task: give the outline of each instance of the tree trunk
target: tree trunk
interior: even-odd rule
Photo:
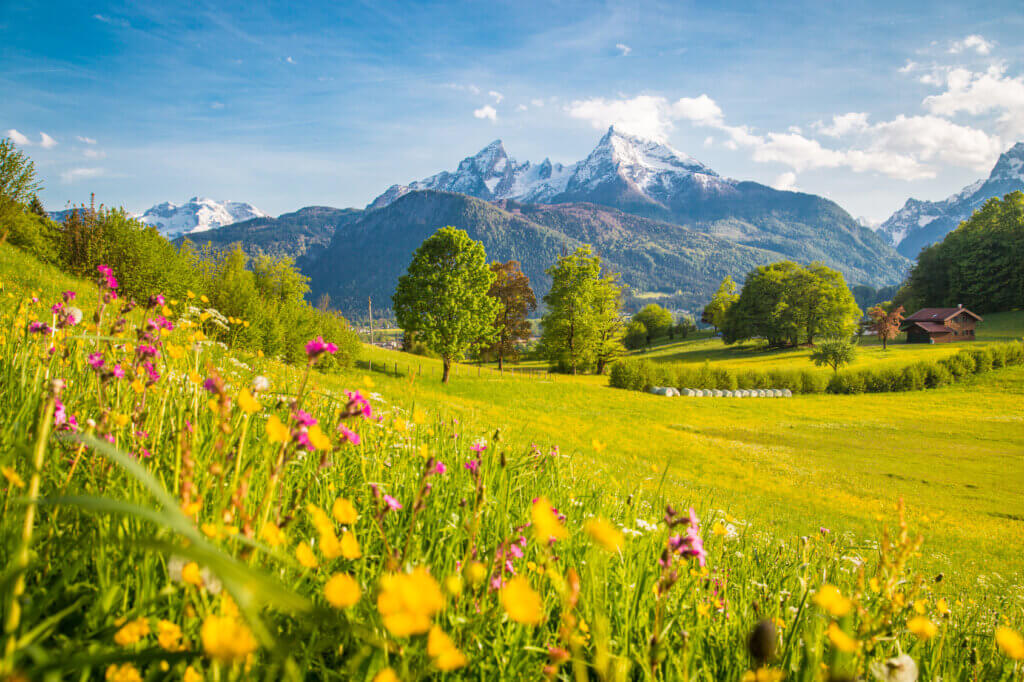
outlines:
[[[442,383],[447,384],[449,379],[449,374],[451,366],[451,359],[447,357],[442,357],[443,366],[443,370]]]
[[[498,368],[500,372],[503,371],[503,355],[500,351],[498,354]]]

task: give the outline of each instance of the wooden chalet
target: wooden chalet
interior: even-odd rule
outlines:
[[[961,305],[955,308],[925,308],[904,319],[900,329],[907,333],[907,343],[940,343],[958,341],[975,340],[975,325],[984,320]]]

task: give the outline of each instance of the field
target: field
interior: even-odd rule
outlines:
[[[369,347],[356,369],[328,376],[210,344],[181,322],[163,341],[159,380],[150,388],[111,380],[105,389],[85,357],[100,348],[107,361],[141,367],[138,350],[104,328],[57,338],[54,354],[24,327],[70,288],[83,312],[95,308],[97,291],[1,246],[0,353],[3,462],[7,479],[4,522],[6,634],[2,673],[130,679],[136,667],[149,677],[181,679],[300,678],[371,679],[390,669],[399,679],[419,679],[431,671],[453,675],[621,679],[739,679],[762,661],[743,644],[757,621],[771,622],[772,668],[790,679],[817,680],[823,665],[837,675],[864,675],[872,663],[908,651],[926,679],[1017,679],[1017,640],[996,626],[1022,630],[1024,586],[1024,368],[997,370],[954,387],[904,394],[800,396],[785,400],[669,399],[612,389],[599,377],[518,376],[463,364],[447,387],[438,383],[436,361]],[[703,338],[656,351],[666,358],[735,363],[806,363],[802,350],[768,356],[753,349],[730,350]],[[61,399],[80,426],[45,436],[57,415],[47,381],[63,378]],[[1024,316],[1012,313],[990,319],[989,338],[1024,334]],[[679,548],[687,528],[704,536],[708,564]],[[664,505],[701,516],[668,532]],[[900,362],[939,347],[893,347],[883,361]],[[240,393],[259,374],[272,386],[251,404]],[[342,391],[362,388],[381,423],[362,418],[362,404]],[[326,427],[319,435],[296,421],[294,401]],[[359,446],[333,429],[338,417],[360,437]],[[19,482],[40,486],[43,503],[36,507]],[[911,533],[893,527],[902,498]],[[334,507],[340,496],[353,502],[359,516]],[[893,529],[893,547],[879,541],[882,525]],[[350,531],[362,550],[344,546]],[[112,448],[91,436],[110,435]]]

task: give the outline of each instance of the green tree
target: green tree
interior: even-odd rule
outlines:
[[[2,233],[2,226],[13,216],[21,212],[41,186],[37,180],[34,165],[30,158],[17,148],[11,138],[0,139],[0,233]]]
[[[804,267],[790,261],[783,261],[766,266],[758,267],[748,275],[738,299],[728,309],[722,329],[725,342],[730,343],[763,336],[771,347],[793,346],[803,342],[812,343],[816,336],[849,336],[854,333],[860,312],[841,274],[820,264]]]
[[[626,348],[633,350],[637,350],[644,347],[647,342],[647,329],[642,323],[635,321],[630,321],[626,327],[623,342]]]
[[[503,361],[506,356],[517,358],[520,344],[530,338],[532,328],[526,316],[537,309],[537,302],[528,277],[521,270],[518,261],[510,260],[506,262],[494,262],[489,266],[496,277],[488,294],[497,301],[499,306],[494,326],[496,334],[494,340],[489,349],[498,359],[499,369],[503,369]]]
[[[729,309],[739,297],[737,286],[731,277],[727,275],[722,281],[718,289],[702,312],[702,321],[706,324],[711,324],[717,331],[721,331],[725,323],[725,317]]]
[[[546,272],[552,279],[552,287],[544,298],[548,310],[542,319],[542,334],[541,343],[549,360],[575,374],[596,362],[600,335],[598,316],[605,312],[600,305],[601,298],[609,292],[600,293],[602,279],[600,258],[593,254],[590,245],[580,247],[572,254],[560,257]]]
[[[638,322],[644,325],[647,332],[647,345],[654,339],[667,334],[673,323],[672,313],[658,304],[651,303],[647,305],[632,317],[632,321]]]
[[[675,328],[677,333],[680,335],[680,338],[685,339],[693,332],[697,329],[696,323],[692,315],[683,313],[678,319],[678,322]]]
[[[595,370],[598,375],[603,374],[608,364],[625,351],[622,341],[624,322],[621,310],[622,304],[621,287],[618,274],[608,274],[600,277],[595,286],[593,307],[595,332]]]
[[[840,367],[849,364],[854,360],[856,353],[855,345],[847,338],[841,337],[831,337],[823,340],[815,347],[810,356],[811,361],[817,366],[830,366],[836,374]]]
[[[494,334],[493,324],[498,312],[498,302],[487,294],[496,276],[487,265],[483,244],[471,239],[465,231],[448,226],[438,230],[417,249],[405,275],[399,279],[393,299],[394,309],[400,327],[405,331],[415,333],[427,346],[440,355],[443,365],[442,382],[447,384],[452,361],[463,356],[465,352],[491,340]]]

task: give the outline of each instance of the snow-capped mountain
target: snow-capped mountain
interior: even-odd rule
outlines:
[[[928,201],[911,198],[881,225],[880,231],[896,246],[898,251],[909,258],[916,258],[921,249],[941,240],[990,198],[999,197],[1017,190],[1024,190],[1024,142],[1019,142],[1001,155],[987,179],[981,179],[967,186],[957,193],[941,201]]]
[[[155,226],[161,233],[171,239],[187,234],[200,232],[259,217],[268,217],[268,215],[248,203],[228,201],[219,202],[208,198],[193,197],[183,204],[179,205],[169,202],[158,204],[145,211],[139,218],[144,223]]]
[[[408,192],[419,190],[435,190],[461,193],[491,201],[506,199],[527,203],[564,203],[574,201],[605,203],[611,198],[653,202],[668,208],[672,198],[684,189],[695,187],[721,191],[730,186],[730,182],[719,177],[714,171],[695,159],[665,144],[628,135],[611,127],[586,159],[570,165],[552,163],[548,158],[539,164],[521,163],[508,156],[501,140],[495,140],[474,156],[465,158],[454,172],[446,171],[406,185],[393,185],[369,205],[369,209],[382,208]]]

